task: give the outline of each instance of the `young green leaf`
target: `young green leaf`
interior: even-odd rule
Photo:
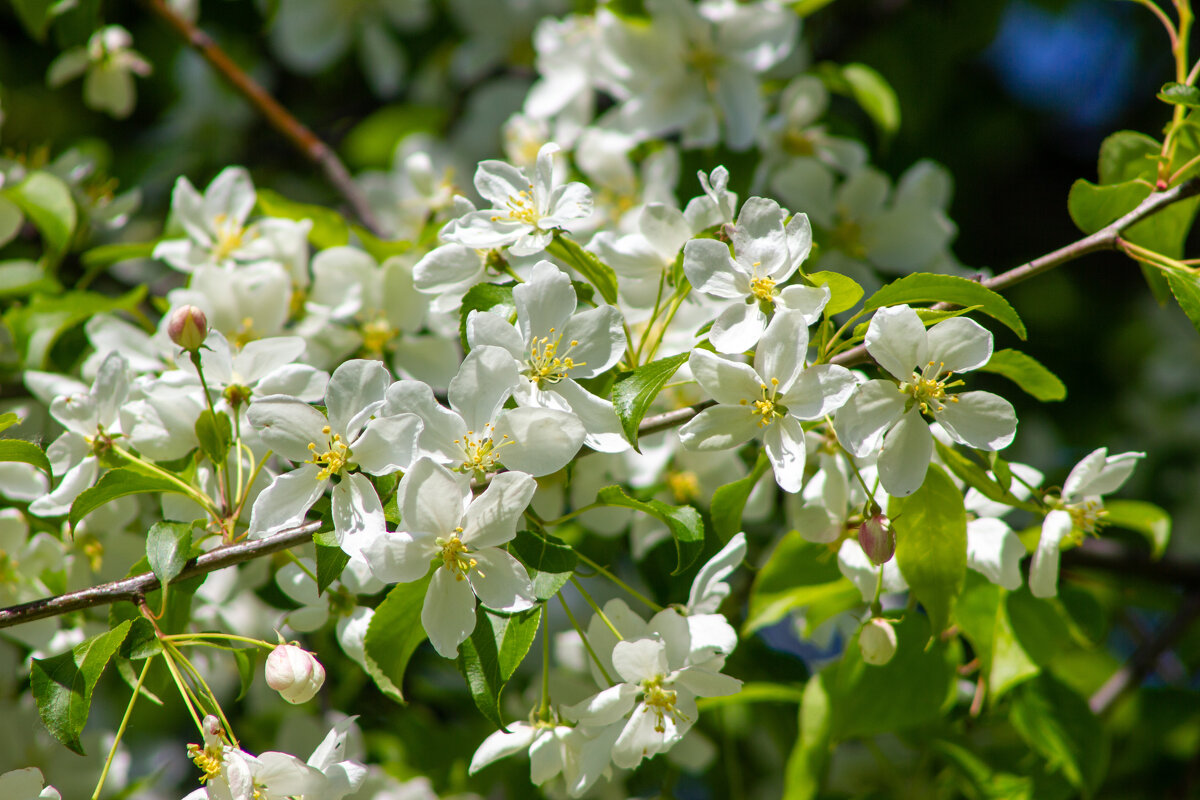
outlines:
[[[826,546],[809,542],[797,531],[790,531],[781,540],[757,575],[750,591],[748,613],[741,632],[744,636],[778,621],[792,610],[833,598],[845,598],[852,604],[858,604],[861,599],[857,589],[840,572],[835,554]]]
[[[1003,349],[994,352],[987,364],[979,368],[980,371],[998,374],[1012,381],[1028,394],[1043,402],[1062,401],[1066,396],[1066,386],[1056,375],[1031,356],[1014,349]]]
[[[1110,500],[1105,502],[1105,509],[1107,513],[1105,520],[1108,524],[1136,532],[1145,536],[1152,548],[1152,557],[1158,559],[1163,555],[1170,541],[1172,524],[1171,516],[1162,508],[1149,502],[1129,500]]]
[[[408,663],[417,646],[427,638],[421,620],[421,613],[431,574],[422,579],[411,583],[400,583],[394,586],[383,601],[376,609],[369,624],[364,646],[367,655],[379,674],[371,674],[382,691],[400,703],[405,702],[402,692],[403,678]]]
[[[889,138],[898,131],[901,119],[900,105],[894,90],[885,78],[873,68],[861,63],[852,63],[843,66],[841,72],[844,79],[850,88],[850,94],[872,120],[884,138]]]
[[[81,755],[85,755],[80,738],[90,711],[92,692],[107,664],[128,633],[131,623],[127,620],[111,630],[94,636],[75,646],[71,651],[45,659],[33,659],[31,672],[33,693],[43,723],[52,735],[68,748]]]
[[[728,542],[731,537],[742,529],[742,514],[751,493],[770,465],[765,451],[760,451],[754,467],[749,475],[720,487],[714,492],[710,508],[710,517],[712,521],[714,532],[721,542]]]
[[[51,465],[43,450],[35,444],[23,440],[11,439],[0,439],[0,462],[20,462],[30,464],[46,474],[52,477]]]
[[[914,596],[924,605],[932,623],[934,635],[948,628],[956,601],[963,588],[967,565],[966,515],[962,493],[940,467],[931,464],[922,487],[908,497],[893,497],[889,503],[888,514],[892,521],[897,541],[896,560]]]
[[[322,594],[329,585],[339,578],[351,557],[339,546],[333,532],[327,531],[314,533],[314,542],[316,550],[317,577],[318,595]]]
[[[679,575],[694,562],[703,550],[704,536],[704,528],[702,518],[696,509],[688,505],[672,506],[657,500],[642,501],[631,497],[619,486],[614,485],[601,489],[597,496],[597,502],[603,505],[630,508],[651,515],[666,524],[676,545],[677,557],[677,565],[672,575]]]
[[[147,534],[146,555],[152,571],[163,584],[167,584],[180,574],[190,557],[192,539],[190,523],[159,521],[152,526]]]
[[[1173,82],[1165,83],[1158,93],[1157,98],[1165,103],[1173,105],[1180,105],[1191,108],[1200,108],[1200,91],[1197,87]]]
[[[80,254],[80,259],[85,268],[89,270],[101,269],[110,265],[129,260],[151,258],[154,250],[158,243],[156,240],[149,242],[107,244],[92,248]]]
[[[349,244],[349,226],[343,217],[335,211],[326,207],[295,202],[269,189],[258,189],[257,194],[258,208],[265,216],[295,220],[311,220],[313,224],[308,237],[313,246],[319,250],[337,246],[343,246]]]
[[[457,664],[464,677],[477,708],[500,729],[506,730],[500,711],[500,693],[526,655],[536,636],[541,616],[541,608],[537,607],[511,616],[498,616],[490,613],[482,606],[478,606],[476,627],[470,637],[461,644]]]
[[[1166,275],[1171,294],[1175,297],[1181,308],[1199,334],[1200,332],[1200,279],[1196,275],[1171,272]]]
[[[546,251],[580,273],[584,279],[593,285],[607,303],[615,303],[617,296],[617,278],[612,268],[602,262],[593,254],[585,250],[568,236],[558,235],[551,242]]]
[[[799,735],[786,764],[783,800],[811,800],[818,796],[830,752],[830,730],[832,716],[828,692],[825,686],[827,671],[812,676],[805,687],[799,713]]]
[[[612,389],[612,402],[626,437],[638,452],[638,428],[648,409],[668,381],[689,358],[690,353],[683,353],[643,365],[631,371],[622,373],[617,377]]]
[[[231,419],[227,413],[223,411],[214,415],[211,410],[205,409],[201,413],[193,427],[202,452],[208,457],[213,464],[224,465],[234,438]]]
[[[112,500],[129,495],[147,493],[185,493],[181,485],[164,477],[148,474],[129,467],[111,470],[103,475],[96,485],[80,493],[72,504],[68,519],[72,528],[89,513]]]
[[[553,597],[558,591],[571,577],[578,563],[578,557],[573,549],[554,536],[526,530],[518,532],[509,545],[510,551],[522,561],[528,569],[535,597],[539,601],[545,601]]]
[[[119,657],[129,660],[141,660],[159,653],[163,650],[162,644],[152,623],[144,617],[138,616],[130,620],[131,626],[118,651]]]
[[[960,306],[977,306],[979,310],[1007,326],[1023,340],[1027,335],[1026,328],[1015,310],[1002,296],[978,282],[965,278],[945,274],[914,273],[887,284],[869,297],[864,304],[864,310],[869,311],[882,307],[921,302],[945,302]]]
[[[59,254],[66,252],[77,223],[77,210],[69,188],[61,179],[47,172],[34,171],[18,184],[0,190],[4,196],[18,206],[40,231],[47,246]]]
[[[1105,727],[1089,708],[1086,700],[1047,673],[1026,684],[1014,696],[1008,717],[1012,726],[1029,747],[1045,759],[1048,770],[1061,773],[1066,780],[1086,797],[1091,796],[1102,782],[1107,769],[1110,744]]]
[[[243,699],[253,683],[257,670],[257,665],[260,648],[254,647],[234,649],[233,653],[237,667],[240,683],[239,692],[235,698],[235,702]]]
[[[852,279],[839,273],[827,271],[820,271],[807,274],[807,278],[816,286],[828,286],[832,295],[824,308],[823,313],[827,318],[853,308],[865,294],[862,286]]]

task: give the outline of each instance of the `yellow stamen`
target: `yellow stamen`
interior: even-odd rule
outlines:
[[[443,566],[454,575],[456,581],[463,581],[472,568],[482,577],[484,573],[478,569],[478,563],[476,559],[469,557],[470,552],[466,546],[459,537],[463,530],[459,526],[449,538],[439,538],[435,540],[442,549]]]
[[[558,348],[561,343],[561,334],[555,337],[555,329],[551,328],[547,337],[533,337],[530,347],[530,356],[527,360],[524,374],[540,388],[543,383],[554,385],[567,377],[570,370],[577,367],[585,366],[587,362],[575,362],[570,356],[571,351],[580,343],[576,340],[571,340],[565,352],[559,357]]]

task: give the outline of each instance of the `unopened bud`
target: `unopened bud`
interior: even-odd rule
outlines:
[[[859,635],[859,646],[864,662],[874,666],[882,666],[888,663],[893,657],[897,648],[897,639],[895,631],[890,622],[886,618],[874,617],[863,626]]]
[[[875,513],[866,519],[859,527],[858,540],[861,547],[873,564],[880,566],[891,560],[895,554],[896,546],[896,538],[888,517],[879,511],[876,506]]]
[[[172,311],[168,321],[167,330],[170,340],[188,352],[197,352],[207,336],[208,329],[206,316],[202,310],[192,305],[183,305]]]
[[[292,645],[280,645],[274,649],[267,659],[265,669],[266,683],[290,703],[297,704],[309,701],[322,686],[325,678],[325,670],[312,653]]]

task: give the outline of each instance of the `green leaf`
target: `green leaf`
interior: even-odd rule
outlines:
[[[594,286],[607,303],[615,303],[617,296],[617,277],[612,268],[602,262],[593,254],[584,250],[573,239],[563,235],[556,235],[546,250],[548,254],[559,259],[580,273],[583,278]]]
[[[909,613],[902,621],[892,620],[897,637],[897,649],[893,659],[883,666],[868,665],[862,659],[856,636],[847,646],[841,662],[834,667],[835,673],[827,685],[832,703],[831,735],[836,739],[894,733],[941,718],[944,707],[956,694],[957,650],[934,637],[929,646],[932,631],[927,617]]]
[[[1108,500],[1104,505],[1107,514],[1105,520],[1108,524],[1136,532],[1145,536],[1152,548],[1152,558],[1157,559],[1163,555],[1170,541],[1172,524],[1171,516],[1162,508],[1149,502],[1129,500]]]
[[[107,244],[90,249],[80,254],[80,259],[85,268],[89,270],[101,269],[110,265],[130,260],[151,258],[154,250],[158,243],[156,240],[149,242]]]
[[[31,442],[14,439],[0,439],[0,462],[20,462],[30,464],[43,472],[48,476],[52,476],[51,466],[45,454],[41,448]]]
[[[139,616],[127,621],[132,622],[127,635],[121,644],[118,653],[121,658],[129,660],[141,660],[161,653],[163,649],[162,643],[157,634],[152,623],[144,617]]]
[[[349,244],[349,226],[343,217],[335,211],[326,207],[295,202],[269,189],[258,189],[257,194],[257,205],[260,212],[265,216],[299,221],[307,219],[313,223],[308,239],[318,250]]]
[[[1007,613],[1006,592],[1002,587],[992,584],[976,574],[970,573],[967,586],[956,607],[956,621],[980,660],[983,673],[987,677],[988,699],[993,704],[1011,688],[1039,673],[1041,669],[1028,655],[1017,640]]]
[[[975,793],[972,797],[977,797],[981,800],[1032,800],[1034,787],[1032,778],[1004,772],[996,772],[986,763],[966,748],[945,740],[932,741],[932,748],[957,768],[969,782]]]
[[[799,531],[792,530],[783,537],[757,575],[750,591],[748,612],[742,631],[743,637],[775,622],[794,609],[807,606],[819,599],[837,595],[852,596],[856,603],[860,598],[857,590],[839,571],[835,552],[827,546],[806,541]]]
[[[260,648],[254,647],[234,649],[233,652],[239,676],[240,684],[239,692],[235,698],[235,702],[243,699],[252,685],[257,671],[257,662]]]
[[[426,592],[432,575],[430,574],[415,582],[396,584],[374,612],[365,639],[365,651],[379,674],[371,674],[383,692],[400,703],[405,702],[402,692],[402,683],[407,664],[418,645],[427,638],[420,618]]]
[[[52,735],[72,751],[85,756],[80,737],[89,714],[92,692],[105,667],[124,639],[131,625],[130,621],[124,621],[112,630],[96,635],[77,645],[69,652],[45,659],[34,659],[32,663],[32,688],[41,718]]]
[[[21,420],[15,412],[5,412],[0,415],[0,432],[1,432],[12,426],[19,424]]]
[[[0,247],[6,245],[14,239],[20,232],[24,222],[24,216],[19,207],[0,195]]]
[[[528,567],[535,598],[539,601],[545,601],[553,597],[571,577],[578,563],[578,558],[574,550],[559,539],[551,535],[524,530],[518,532],[509,545],[510,551]]]
[[[52,8],[58,0],[12,0],[12,4],[21,22],[33,38],[39,41],[44,41],[49,26],[53,18]]]
[[[80,493],[72,504],[68,519],[72,529],[89,513],[112,500],[129,495],[147,493],[185,493],[179,484],[162,477],[147,474],[132,468],[113,469],[103,475],[96,485]]]
[[[510,318],[515,314],[516,308],[513,299],[513,284],[501,284],[481,283],[472,287],[464,295],[460,310],[460,340],[465,353],[470,349],[467,339],[466,324],[471,311],[491,311],[503,317]]]
[[[1068,209],[1073,220],[1083,233],[1091,234],[1101,229],[1135,208],[1152,193],[1154,187],[1140,178],[1120,183],[1097,186],[1085,180],[1078,180],[1073,184],[1068,199]],[[1200,199],[1189,198],[1164,209],[1127,229],[1122,235],[1127,240],[1171,258],[1181,258],[1185,239],[1192,225]]]
[[[747,501],[754,488],[770,466],[769,460],[764,451],[760,451],[753,469],[750,474],[738,480],[721,486],[714,492],[710,507],[710,516],[715,534],[723,543],[727,543],[731,537],[742,529],[742,515]]]
[[[962,306],[977,306],[979,310],[1007,326],[1022,339],[1026,338],[1026,328],[1014,308],[999,294],[978,282],[965,278],[950,275],[923,273],[914,273],[887,284],[869,297],[864,305],[864,310],[870,311],[880,307],[923,302],[944,302]]]
[[[1168,104],[1175,105],[1180,105],[1191,108],[1200,108],[1200,89],[1195,87],[1173,82],[1168,82],[1162,86],[1157,95],[1158,99]]]
[[[158,521],[150,529],[147,536],[146,555],[152,571],[163,584],[167,584],[181,573],[189,558],[192,545],[191,523]]]
[[[214,415],[210,409],[204,409],[197,419],[194,428],[201,450],[210,460],[215,465],[224,465],[234,438],[232,422],[228,414],[223,411]]]
[[[1007,594],[1004,599],[1007,614],[1016,641],[1032,662],[1042,667],[1048,666],[1070,641],[1069,628],[1056,602],[1052,600],[1041,600],[1032,596],[1027,586]]]
[[[35,292],[47,292],[54,293],[62,290],[61,284],[47,273],[46,269],[36,262],[24,259],[0,262],[0,297],[8,297],[26,295]]]
[[[115,298],[98,293],[82,291],[71,291],[52,295],[34,294],[27,305],[14,305],[4,312],[3,320],[13,332],[16,343],[25,360],[24,368],[41,369],[51,349],[63,333],[85,322],[96,314],[123,311],[135,312],[146,295],[146,287],[140,286]]]
[[[648,409],[668,381],[689,358],[690,352],[654,361],[618,375],[612,389],[612,402],[626,437],[638,453],[638,428]]]
[[[827,318],[850,309],[857,304],[864,294],[863,288],[854,280],[839,273],[827,271],[811,272],[805,277],[816,286],[828,286],[831,292],[830,299],[822,312]]]
[[[643,501],[630,497],[622,487],[616,485],[602,488],[597,495],[597,501],[600,505],[630,508],[651,515],[666,524],[676,545],[677,557],[677,566],[671,575],[679,575],[695,561],[703,550],[704,536],[704,528],[702,519],[698,511],[690,505],[674,506],[654,499]]]
[[[890,137],[898,131],[901,119],[900,105],[894,90],[884,77],[871,67],[860,63],[851,63],[842,67],[841,74],[850,88],[850,94],[870,117],[885,139]]]
[[[1166,276],[1171,293],[1199,334],[1200,332],[1200,278],[1192,274],[1176,272],[1169,272]]]
[[[339,578],[351,558],[338,544],[336,538],[332,532],[316,532],[313,537],[316,550],[317,578],[318,594],[322,594],[329,585]]]
[[[795,0],[790,5],[790,7],[796,15],[802,18],[809,16],[834,1],[832,0]],[[792,800],[789,795],[787,800]]]
[[[1161,152],[1161,143],[1151,137],[1139,132],[1126,130],[1116,132],[1106,137],[1101,145],[1098,164],[1098,173],[1101,185],[1120,183],[1141,177],[1153,183],[1156,176],[1158,162]]]
[[[1086,701],[1049,675],[1044,674],[1035,681],[1026,684],[1014,697],[1009,716],[1012,726],[1029,747],[1044,758],[1050,771],[1061,773],[1069,783],[1089,798],[1100,785],[1106,772],[1110,745],[1105,728],[1090,710]]]
[[[830,735],[832,718],[830,697],[825,686],[827,673],[823,672],[811,677],[805,687],[799,714],[799,731],[797,740],[788,758],[786,766],[783,800],[811,800],[818,795],[830,753]]]
[[[988,362],[978,370],[1001,375],[1016,383],[1026,393],[1043,402],[1062,401],[1066,396],[1066,387],[1058,377],[1034,358],[1022,352],[1012,349],[1003,349],[994,352]]]
[[[701,698],[697,698],[697,706],[701,711],[728,706],[734,706],[760,702],[797,704],[803,701],[804,691],[793,685],[768,682],[745,682],[737,693],[729,695]]]
[[[477,708],[500,729],[506,730],[500,711],[500,693],[526,655],[536,636],[541,616],[541,607],[536,607],[512,616],[499,616],[489,613],[482,605],[477,608],[476,626],[470,637],[460,645],[457,664],[464,677]]]
[[[923,604],[931,620],[934,633],[939,634],[949,626],[955,602],[963,589],[967,565],[966,515],[962,493],[940,467],[931,464],[921,488],[908,497],[891,497],[888,510],[897,538],[896,559],[913,595]]]
[[[980,492],[989,499],[1035,513],[1041,513],[1041,509],[1035,504],[1029,501],[1022,501],[1009,491],[1002,488],[997,481],[990,477],[985,470],[972,459],[955,448],[944,444],[935,439],[934,443],[939,457],[944,465],[957,477]]]
[[[356,169],[372,168],[389,169],[392,165],[393,155],[400,141],[411,134],[421,132],[435,134],[442,130],[448,110],[436,106],[420,105],[406,103],[382,107],[368,115],[354,126],[342,141],[340,149],[344,152],[348,162]]]
[[[2,194],[18,206],[40,231],[48,247],[60,254],[67,249],[77,222],[77,211],[69,189],[61,179],[47,172],[36,171],[29,174],[21,183],[0,190]]]

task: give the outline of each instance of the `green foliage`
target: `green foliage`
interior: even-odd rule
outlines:
[[[935,440],[936,451],[941,461],[955,476],[980,492],[989,499],[1039,514],[1041,509],[1033,502],[1020,500],[1011,491],[1011,474],[1005,485],[998,479],[1003,470],[996,470],[994,479],[974,460],[957,449]]]
[[[852,279],[839,273],[828,271],[818,271],[806,275],[807,279],[815,286],[828,286],[832,295],[824,308],[823,313],[827,318],[851,309],[862,299],[864,292],[862,286]]]
[[[1165,275],[1170,291],[1196,330],[1200,334],[1200,278],[1193,274],[1188,273],[1170,272]]]
[[[1157,97],[1164,102],[1173,105],[1180,105],[1191,108],[1200,107],[1200,89],[1195,87],[1174,82],[1167,82],[1158,93]]]
[[[547,253],[559,259],[580,273],[584,279],[594,286],[607,303],[615,303],[617,296],[617,278],[612,268],[602,262],[593,254],[584,250],[573,240],[567,236],[557,235],[546,249]]]
[[[940,467],[931,464],[922,487],[908,497],[891,499],[888,510],[896,535],[897,544],[895,557],[912,593],[924,606],[930,618],[934,633],[941,633],[950,623],[955,602],[962,590],[966,572],[966,514],[963,504],[963,495]]]
[[[460,339],[464,352],[469,352],[470,348],[467,338],[467,321],[471,311],[491,311],[503,317],[510,318],[515,314],[516,309],[512,294],[514,286],[510,284],[479,283],[468,290],[463,298],[460,310]]]
[[[885,78],[874,69],[862,63],[853,63],[840,66],[829,62],[818,65],[818,73],[831,91],[852,97],[870,118],[878,130],[882,139],[886,141],[899,130],[901,115],[899,102],[894,90]]]
[[[13,333],[17,351],[22,354],[27,369],[46,368],[51,349],[61,336],[69,330],[81,325],[95,314],[122,311],[134,312],[146,296],[146,287],[137,287],[122,295],[114,297],[88,291],[69,291],[55,295],[38,293],[33,295],[27,304],[10,306],[3,314],[3,321]]]
[[[612,389],[612,402],[626,437],[638,453],[638,428],[648,409],[668,381],[689,358],[690,353],[683,353],[643,365],[633,370],[618,375]]]
[[[417,582],[395,584],[381,604],[377,607],[369,625],[365,641],[365,651],[370,675],[382,691],[397,702],[404,703],[402,689],[404,674],[411,656],[419,644],[427,638],[421,622],[421,613],[431,574]]]
[[[1066,386],[1056,375],[1031,356],[1013,349],[1002,349],[994,352],[987,364],[979,368],[980,371],[989,372],[1001,375],[1016,383],[1026,393],[1043,402],[1061,401],[1066,398]]]
[[[158,493],[186,493],[180,484],[167,478],[149,474],[133,468],[120,468],[107,471],[96,484],[80,493],[72,504],[69,514],[69,522],[72,527],[94,510],[118,498],[135,494]]]
[[[533,588],[534,595],[539,602],[544,602],[554,596],[573,574],[578,562],[578,557],[573,549],[552,535],[522,529],[509,544],[509,548],[527,567]]]
[[[153,524],[147,535],[146,552],[147,561],[156,577],[165,585],[176,578],[184,568],[191,555],[192,544],[191,525],[187,523],[160,521]]]
[[[77,211],[69,189],[58,177],[46,172],[35,171],[30,173],[24,180],[13,186],[0,189],[0,194],[13,203],[31,220],[41,233],[47,246],[53,253],[54,260],[67,250],[77,225]]]
[[[1049,675],[1043,675],[1036,681],[1026,684],[1015,696],[1009,717],[1014,728],[1028,746],[1045,759],[1049,771],[1061,773],[1069,783],[1086,797],[1092,796],[1103,780],[1107,767],[1110,743],[1104,728],[1090,710],[1086,701]]]
[[[194,429],[201,450],[210,460],[215,465],[224,465],[234,440],[232,422],[228,414],[222,411],[214,415],[210,409],[204,409],[200,414],[195,424]]]
[[[509,616],[498,616],[490,613],[480,605],[477,611],[476,626],[470,637],[460,645],[457,664],[465,679],[474,702],[482,714],[500,729],[507,730],[500,711],[500,695],[504,687],[524,658],[536,637],[541,618],[541,608],[537,607]]]
[[[1040,673],[1040,667],[1029,656],[1021,646],[1008,615],[1007,591],[972,574],[956,608],[956,619],[961,630],[979,659],[982,672],[986,679],[987,695],[992,704],[1016,685]]]
[[[447,114],[445,109],[434,106],[406,104],[385,106],[371,113],[351,129],[342,142],[341,149],[351,165],[360,168],[386,168],[391,165],[393,153],[399,143],[406,137],[415,133],[435,133],[443,126]]]
[[[600,505],[630,508],[651,515],[666,524],[675,543],[677,554],[677,565],[672,575],[679,575],[694,562],[703,550],[704,526],[700,514],[694,507],[687,505],[675,506],[653,499],[642,501],[629,496],[622,487],[615,485],[601,489],[597,496],[597,501]]]
[[[1007,326],[1023,340],[1027,335],[1026,328],[1015,310],[1001,295],[973,280],[949,275],[922,273],[914,273],[889,283],[870,296],[864,304],[864,310],[869,311],[882,307],[923,302],[944,302],[965,307],[972,306]]]
[[[1105,520],[1108,524],[1142,534],[1151,546],[1153,559],[1160,558],[1165,552],[1171,538],[1172,521],[1170,515],[1162,508],[1149,502],[1132,500],[1112,500],[1104,502],[1107,513]]]
[[[259,211],[266,216],[298,221],[309,220],[313,223],[309,235],[309,241],[318,249],[348,245],[350,229],[348,224],[340,214],[326,207],[294,202],[273,191],[266,189],[259,189],[257,193],[257,203]]]
[[[742,528],[742,517],[746,503],[754,488],[771,464],[764,451],[760,451],[750,474],[738,480],[721,486],[714,492],[710,507],[710,516],[714,532],[720,541],[725,543]]]
[[[33,691],[40,715],[47,729],[57,740],[76,753],[85,755],[80,738],[89,714],[93,691],[108,662],[115,653],[129,631],[131,623],[127,621],[104,633],[98,634],[77,645],[69,652],[44,659],[33,659],[31,672]]]
[[[861,602],[859,592],[839,571],[835,552],[828,547],[806,541],[798,531],[791,531],[783,537],[757,575],[750,592],[748,613],[741,633],[746,635],[780,620],[784,615],[798,608],[806,608],[806,620],[811,627],[815,616],[822,608],[826,609],[824,617],[855,606]]]
[[[14,439],[1,439],[0,444],[0,462],[20,462],[33,465],[48,476],[52,476],[52,471],[50,463],[42,449],[31,442]]]
[[[810,800],[818,795],[829,755],[832,713],[829,693],[826,686],[827,674],[823,672],[813,676],[806,684],[799,712],[799,735],[787,761],[783,800]]]
[[[341,548],[332,532],[323,531],[315,533],[313,537],[316,554],[318,595],[322,594],[332,583],[340,577],[350,559],[349,555]]]

